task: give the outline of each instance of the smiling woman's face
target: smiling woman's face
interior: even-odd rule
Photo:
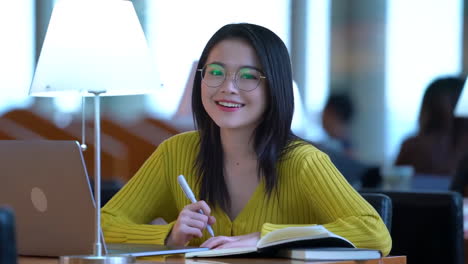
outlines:
[[[252,130],[256,128],[260,122],[267,106],[267,94],[266,83],[264,79],[259,80],[258,86],[251,91],[239,90],[234,81],[235,75],[240,69],[241,74],[246,69],[252,68],[262,70],[257,56],[254,50],[246,41],[239,39],[228,39],[220,42],[213,47],[208,57],[206,64],[210,64],[221,65],[227,74],[226,79],[222,84],[217,87],[211,87],[202,81],[201,90],[202,102],[206,111],[216,124],[222,129],[247,129]]]

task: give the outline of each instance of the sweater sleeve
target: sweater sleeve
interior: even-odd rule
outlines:
[[[102,209],[101,223],[106,243],[140,243],[163,244],[174,223],[163,225],[152,225],[149,223],[160,216],[167,221],[172,221],[177,218],[178,213],[169,186],[167,185],[165,160],[167,153],[164,141],[129,181]]]
[[[301,181],[300,190],[303,194],[304,200],[311,204],[317,218],[317,222],[312,224],[318,224],[322,225],[332,232],[348,239],[359,248],[370,248],[380,250],[384,256],[388,255],[392,244],[390,235],[388,230],[380,217],[373,207],[364,200],[345,179],[332,163],[327,155],[321,152],[318,151],[306,157],[301,163],[302,168],[300,172],[299,180]],[[262,227],[262,236],[266,233],[292,225],[265,223]]]

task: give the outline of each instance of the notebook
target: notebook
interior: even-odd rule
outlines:
[[[323,247],[321,248],[305,248],[283,249],[278,251],[277,256],[293,259],[302,260],[318,261],[341,260],[360,260],[379,259],[383,256],[379,250],[358,248],[341,248]]]
[[[39,256],[93,255],[95,212],[94,201],[83,158],[78,141],[26,140],[0,140],[0,173],[2,182],[0,186],[0,205],[8,204],[15,211],[16,219],[16,235],[18,254],[22,255]],[[107,246],[103,243],[104,252],[108,254],[119,254],[135,256],[141,256],[182,253],[206,250],[206,248],[188,247],[173,248],[159,245],[115,244]]]

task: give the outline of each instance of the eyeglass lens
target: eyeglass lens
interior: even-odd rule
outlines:
[[[236,72],[234,77],[234,81],[238,89],[246,91],[250,91],[255,89],[259,84],[262,78],[264,78],[261,73],[261,72],[253,68],[247,67],[243,67]],[[203,81],[207,86],[212,87],[217,87],[221,86],[227,77],[228,73],[222,65],[216,64],[208,64],[203,67],[201,74]]]

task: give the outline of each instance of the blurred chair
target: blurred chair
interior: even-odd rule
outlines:
[[[415,264],[420,263],[429,264],[433,263],[456,264],[460,264],[464,263],[464,245],[463,222],[463,200],[461,194],[454,192],[410,192],[382,191],[380,192],[390,197],[393,205],[391,234],[393,243],[390,255],[406,255],[409,263]]]
[[[7,207],[0,207],[0,264],[16,264],[17,262],[16,240],[15,235],[15,219],[13,211]]]
[[[3,140],[27,139],[44,139],[44,137],[43,137],[31,130],[11,120],[4,118],[3,119],[0,115],[0,139]]]
[[[372,166],[363,172],[363,174],[361,180],[361,188],[380,188],[382,185],[383,180],[380,171],[380,167],[378,166]]]
[[[117,179],[106,179],[101,181],[101,207],[103,207],[124,185],[124,181]],[[94,181],[90,181],[91,187],[94,196]]]
[[[14,109],[2,115],[3,119],[12,121],[21,126],[28,129],[38,135],[45,138],[57,140],[79,140],[79,137],[68,132],[58,127],[51,121],[30,110],[26,109]]]
[[[71,130],[69,127],[61,128],[55,125],[54,122],[45,117],[38,114],[31,109],[14,109],[2,115],[0,125],[2,125],[1,131],[5,131],[9,127],[9,134],[16,139],[35,139],[64,140],[72,140],[81,141],[81,122]],[[102,133],[101,140],[101,155],[102,163],[101,165],[103,178],[128,178],[129,173],[126,162],[127,151],[118,141],[114,140],[104,133]],[[88,172],[90,176],[94,175],[94,146],[91,142],[87,142],[88,148],[83,154],[87,166]],[[92,138],[93,134],[87,132],[86,134]],[[25,133],[26,129],[30,133]],[[10,131],[15,131],[14,133]]]
[[[106,180],[101,183],[101,198],[102,206],[103,206],[120,190],[124,185],[123,181],[115,179],[116,180]]]
[[[12,140],[17,139],[13,136],[12,136],[8,133],[0,130],[0,140]]]
[[[128,180],[131,178],[154,151],[156,149],[157,145],[147,139],[143,138],[136,134],[131,131],[126,127],[112,118],[105,116],[103,116],[101,120],[101,131],[106,134],[114,138],[123,144],[128,151],[128,158],[129,172],[128,177],[124,180]]]
[[[159,120],[151,117],[147,117],[145,118],[141,118],[133,122],[122,123],[128,130],[134,134],[143,138],[157,146],[167,139],[174,135],[181,133],[184,130],[180,130],[171,124],[176,121],[169,121],[172,123],[168,123],[168,121]]]
[[[361,193],[361,195],[368,203],[374,207],[374,208],[379,214],[386,226],[389,231],[391,230],[392,220],[392,201],[389,196],[388,196],[384,194],[376,193]]]
[[[129,157],[130,153],[124,143],[101,131],[101,169],[102,179],[110,179],[117,178],[126,180],[131,176],[129,166]],[[88,148],[83,153],[87,168],[88,174],[90,177],[94,177],[94,143],[89,140],[85,142]],[[75,120],[68,125],[69,126],[62,128],[68,132],[80,136],[82,135],[82,124],[80,120]],[[94,139],[94,127],[85,126],[85,134],[88,139]]]
[[[468,195],[468,151],[461,159],[458,163],[456,171],[454,176],[450,185],[450,190],[459,192],[461,195],[467,197]]]

